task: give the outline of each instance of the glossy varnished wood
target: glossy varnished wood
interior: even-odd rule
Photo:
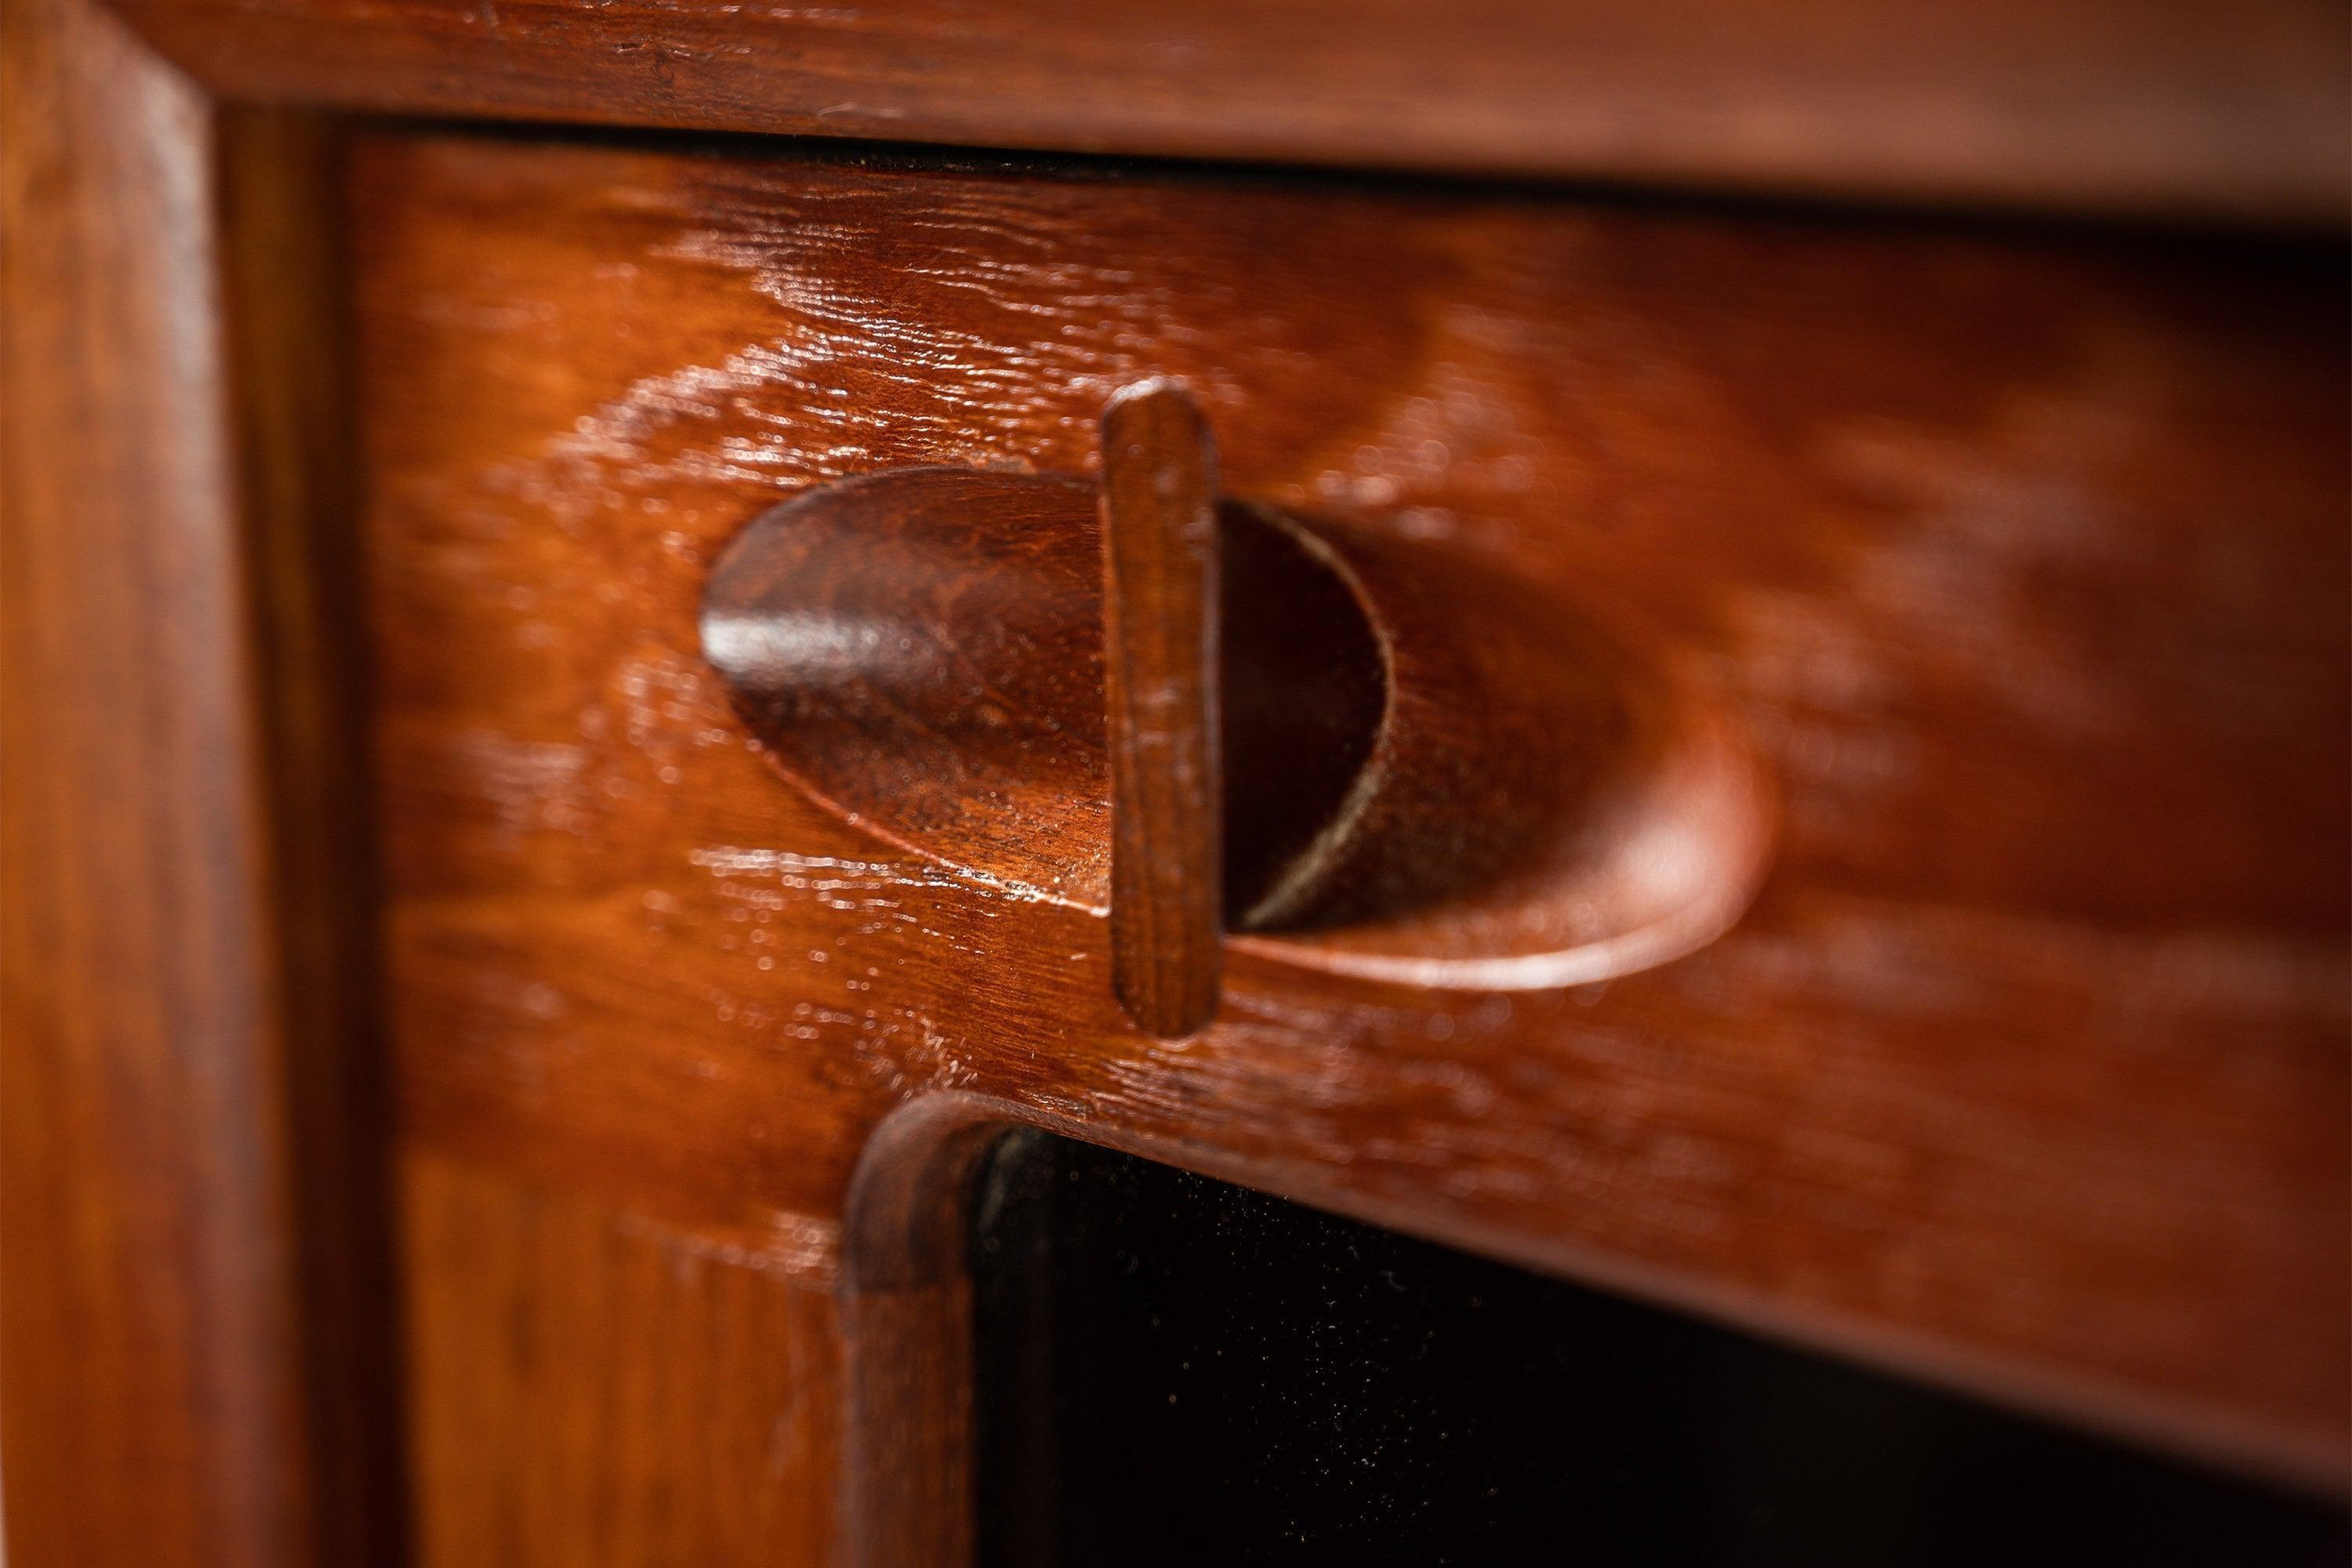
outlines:
[[[418,1561],[516,1568],[644,1568],[646,1564],[796,1564],[825,1562],[832,1535],[840,1385],[835,1309],[828,1292],[610,1207],[510,1184],[493,1173],[418,1156],[405,1171],[404,1258],[410,1278],[415,1403],[434,1417],[423,1426],[415,1461]]]
[[[1173,384],[1143,384],[1115,395],[1101,421],[1104,661],[1112,841],[1109,942],[1114,993],[1138,1026],[1166,1038],[1189,1037],[1213,1016],[1219,988],[1224,893],[1223,764],[1221,761],[1218,482],[1213,440],[1189,393]]]
[[[662,5],[121,0],[187,78],[82,4],[6,0],[0,761],[0,1405],[10,1552],[29,1563],[345,1563],[401,1557],[404,1452],[425,1562],[953,1562],[965,1551],[970,1384],[958,1193],[993,1127],[1035,1121],[2332,1488],[2345,1466],[2345,574],[2340,253],[2269,255],[1734,216],[1179,177],[1160,184],[386,141],[356,179],[366,395],[344,395],[331,138],[226,100],[1357,165],[2342,226],[2347,71],[2340,16],[2320,5],[1622,9],[902,6],[887,15]],[[1609,985],[1510,995],[1309,977],[1244,950],[1224,1022],[1181,1047],[1139,1037],[1110,1005],[1101,920],[885,848],[784,786],[695,658],[691,605],[728,531],[817,480],[900,463],[1083,469],[1088,421],[1114,386],[1160,372],[1192,377],[1234,442],[1235,488],[1622,602],[1694,660],[1759,737],[1786,791],[1788,857],[1743,928],[1706,954]],[[397,1295],[382,1206],[385,1011],[404,1112]],[[344,531],[353,445],[369,454],[368,583]],[[352,740],[365,722],[387,768],[380,800]]]
[[[917,465],[809,488],[749,522],[713,563],[701,609],[700,647],[768,760],[824,809],[948,875],[1110,916],[1116,990],[1131,1001],[1168,984],[1197,1024],[1212,1004],[1219,933],[1265,957],[1327,972],[1415,985],[1529,990],[1608,980],[1680,956],[1721,933],[1756,892],[1771,844],[1771,788],[1734,719],[1685,670],[1686,653],[1571,581],[1531,584],[1478,568],[1442,540],[1401,538],[1389,517],[1365,527],[1225,499],[1209,512],[1161,511],[1148,473],[1105,479]],[[1112,679],[1121,637],[1141,645],[1157,677]],[[1142,510],[1125,566],[1111,562],[1118,504]],[[1207,531],[1196,543],[1152,540],[1152,528],[1181,522]],[[1171,489],[1188,498],[1206,482],[1180,462]]]
[[[283,1046],[280,1116],[288,1148],[286,1231],[299,1300],[293,1351],[306,1409],[305,1447],[319,1561],[344,1565],[406,1562],[406,1500],[394,1238],[391,1234],[387,1070],[363,640],[365,590],[353,544],[352,486],[358,426],[351,396],[340,132],[333,121],[278,111],[244,110],[221,115],[217,152],[226,366],[243,534],[240,552],[250,604],[259,800],[270,825],[267,913]]]
[[[289,944],[279,913],[306,880],[263,781],[275,756],[298,791],[317,749],[286,744],[318,673],[288,649],[284,701],[258,702],[251,516],[295,527],[300,471],[234,447],[238,372],[270,338],[223,286],[215,158],[235,163],[238,211],[266,226],[308,163],[293,147],[222,137],[204,100],[109,15],[69,0],[11,0],[3,15],[5,201],[2,205],[0,531],[0,1394],[9,1561],[40,1564],[276,1564],[363,1561],[391,1537],[352,1467],[347,1300],[330,1280],[341,1242],[306,1222],[341,1201],[303,1191],[301,1159],[317,1145],[292,1100],[334,1070],[309,1053],[338,1049],[339,990],[289,1003],[292,984],[329,982],[336,923]],[[310,281],[290,269],[275,279],[287,321],[299,318]]]
[[[394,1044],[407,1141],[444,1167],[617,1211],[740,1268],[840,1298],[849,1485],[839,1550],[909,1562],[960,1549],[953,1191],[985,1127],[1029,1121],[2315,1484],[2336,1484],[2347,1445],[2347,639],[2341,255],[1944,230],[1285,183],[1003,172],[379,136],[354,172]],[[1694,956],[1603,985],[1506,994],[1317,976],[1235,947],[1217,1024],[1178,1046],[1133,1030],[1113,1003],[1101,915],[940,868],[790,788],[699,657],[696,618],[709,565],[752,518],[820,480],[925,464],[1086,474],[1108,394],[1159,374],[1183,376],[1220,432],[1226,492],[1438,546],[1510,582],[1565,585],[1644,626],[1754,737],[1784,805],[1772,877],[1737,929]],[[562,1488],[562,1452],[538,1445],[506,1484]],[[446,1394],[418,1411],[422,1452],[467,1414]],[[800,1404],[786,1429],[812,1435],[836,1416]]]
[[[937,142],[984,146],[1258,159],[2135,211],[2189,212],[2340,226],[2345,218],[2352,68],[2339,7],[2322,0],[1978,0],[1967,5],[1831,0],[1759,6],[1713,0],[1437,3],[1433,0],[1160,0],[1107,7],[1071,1],[925,0],[880,8],[632,0],[115,0],[123,14],[216,90],[239,97],[417,112]]]

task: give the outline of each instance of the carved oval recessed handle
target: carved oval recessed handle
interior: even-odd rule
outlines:
[[[1598,981],[1679,956],[1727,928],[1750,898],[1769,855],[1769,794],[1729,719],[1655,638],[1638,639],[1592,606],[1546,595],[1457,551],[1353,524],[1219,499],[1206,430],[1182,394],[1159,386],[1116,402],[1106,417],[1105,480],[918,467],[816,487],[761,514],[722,553],[705,593],[702,642],[744,717],[784,774],[823,804],[903,848],[1039,897],[1111,915],[1116,983],[1131,1016],[1156,1033],[1190,1033],[1213,1011],[1220,941],[1312,969],[1424,985],[1518,989]]]

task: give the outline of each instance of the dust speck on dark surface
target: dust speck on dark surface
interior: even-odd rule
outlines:
[[[988,1568],[1092,1568],[1097,1564],[1608,1564],[2343,1563],[2346,1536],[2340,1508],[2023,1418],[1680,1316],[1068,1140],[1022,1131],[1004,1139],[976,1187],[973,1217],[980,1560]]]

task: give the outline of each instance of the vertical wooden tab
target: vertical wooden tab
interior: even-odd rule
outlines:
[[[1205,1026],[1215,1011],[1220,984],[1222,891],[1221,765],[1218,752],[1218,574],[1214,450],[1204,421],[1190,396],[1174,384],[1153,380],[1122,390],[1108,405],[1102,422],[1106,660],[1113,835],[1111,929],[1114,988],[1138,1026],[1167,1038],[1186,1036]]]

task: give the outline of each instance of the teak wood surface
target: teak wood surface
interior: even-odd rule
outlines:
[[[993,1124],[1038,1122],[2337,1491],[2347,1452],[2345,330],[2339,248],[1765,214],[1192,174],[698,154],[372,133],[346,184],[325,126],[252,101],[1426,168],[2341,225],[2345,40],[2326,6],[1975,7],[1936,28],[1806,6],[1752,32],[1623,22],[1580,8],[1516,54],[1458,8],[1276,40],[1218,6],[1184,37],[1089,12],[1096,43],[1010,56],[992,9],[715,21],[690,8],[123,1],[5,0],[4,362],[0,1403],[9,1550],[36,1563],[446,1563],[950,1561],[967,1538],[958,1174]],[[798,796],[749,747],[693,650],[694,595],[730,529],[817,479],[904,462],[1078,468],[1110,386],[1159,373],[1203,389],[1235,492],[1351,514],[1626,604],[1706,661],[1774,763],[1785,808],[1773,879],[1738,931],[1698,956],[1605,986],[1507,997],[1314,980],[1237,956],[1218,1026],[1181,1046],[1139,1036],[1110,1001],[1101,923],[892,855]]]
[[[0,118],[0,632],[5,650],[0,718],[0,1436],[11,1561],[56,1564],[388,1563],[399,1552],[399,1453],[379,1118],[370,832],[357,747],[349,547],[330,528],[348,465],[329,157],[316,123],[222,111],[106,13],[68,0],[16,0],[0,9],[5,118]]]
[[[1215,1013],[1220,982],[1224,859],[1221,588],[1223,581],[1213,439],[1189,394],[1173,383],[1146,382],[1114,392],[1100,426],[1104,702],[1112,839],[1109,931],[1113,989],[1132,1020],[1153,1034],[1174,1039],[1197,1032]],[[1319,627],[1301,625],[1297,635],[1310,638]],[[1267,606],[1277,622],[1287,605]]]
[[[352,184],[392,962],[411,1215],[436,1294],[516,1289],[513,1258],[469,1264],[444,1196],[456,1173],[608,1210],[616,1249],[666,1248],[712,1291],[761,1275],[818,1301],[759,1348],[847,1380],[852,1417],[778,1394],[794,1443],[849,1446],[848,1535],[910,1562],[953,1542],[959,1346],[952,1176],[979,1123],[1048,1124],[1538,1266],[1599,1279],[1976,1389],[2316,1480],[2341,1461],[2346,1384],[2344,363],[2329,258],[1914,230],[1286,182],[975,171],[383,136],[359,149]],[[1748,918],[1698,955],[1606,986],[1507,996],[1324,980],[1231,952],[1217,1023],[1180,1045],[1139,1033],[1114,1003],[1104,921],[896,849],[789,788],[738,721],[696,641],[701,584],[719,549],[773,502],[821,479],[927,463],[1087,473],[1108,393],[1153,373],[1182,377],[1220,430],[1225,492],[1418,534],[1631,613],[1704,664],[1768,757],[1784,804],[1774,868]],[[425,1528],[554,1489],[651,1513],[668,1471],[633,1454],[514,1458],[514,1434],[453,1400],[418,1406]],[[425,1317],[415,1352],[427,1386],[535,1388],[552,1370],[512,1360],[488,1297]],[[533,1310],[559,1313],[576,1277],[546,1277]]]
[[[308,1489],[278,1462],[299,1448],[289,1227],[278,1187],[283,1038],[272,1015],[262,803],[236,759],[257,752],[222,346],[211,331],[213,124],[202,97],[106,16],[71,5],[26,4],[4,13],[5,190],[0,494],[6,522],[0,586],[7,700],[0,713],[0,863],[6,867],[0,1194],[0,1447],[5,1450],[10,1556],[18,1562],[280,1562],[296,1551]]]
[[[740,5],[713,0],[113,0],[168,55],[237,98],[394,111],[922,142],[1023,149],[1299,162],[1662,184],[2344,224],[2352,163],[2352,43],[2331,0],[901,0],[887,6]]]

